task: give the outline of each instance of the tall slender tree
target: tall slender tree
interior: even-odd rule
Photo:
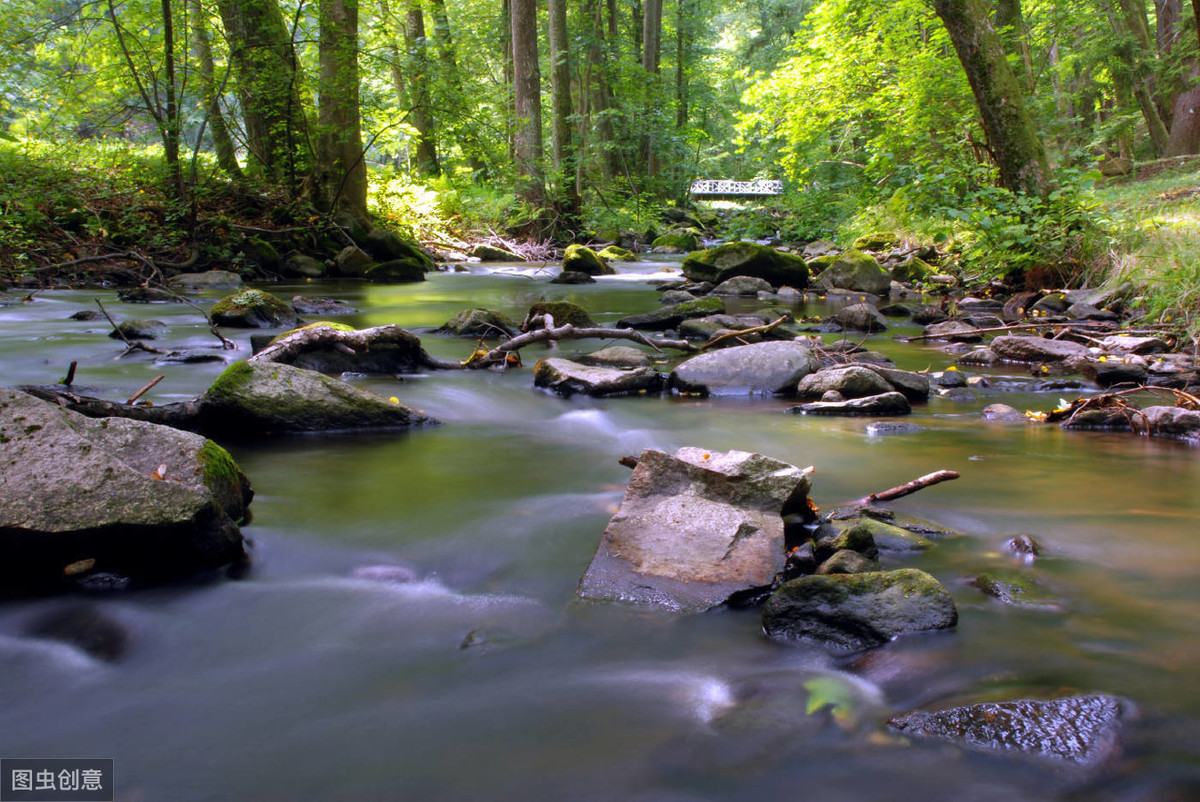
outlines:
[[[321,0],[319,12],[319,97],[317,151],[314,168],[313,195],[319,208],[342,210],[361,220],[366,219],[367,174],[363,151],[360,122],[358,52],[358,0]]]
[[[438,155],[436,123],[432,102],[430,59],[421,0],[408,0],[405,29],[408,56],[407,63],[407,80],[412,122],[417,131],[414,159],[417,174],[427,177],[439,175],[441,171]]]
[[[576,161],[577,157],[571,91],[572,72],[568,41],[566,0],[549,0],[548,35],[551,62],[552,114],[552,154],[558,191],[562,195],[566,215],[572,218],[577,217],[580,210],[580,199],[576,183]]]
[[[207,16],[200,0],[188,0],[189,18],[192,34],[192,41],[197,60],[201,94],[205,103],[207,126],[211,136],[219,167],[234,180],[240,180],[243,176],[236,154],[236,149],[221,107],[220,86],[217,81],[215,65]]]
[[[517,177],[517,197],[538,210],[545,206],[545,184],[542,166],[543,144],[541,113],[541,81],[538,57],[537,6],[535,0],[509,0],[511,10],[514,102],[514,160]]]

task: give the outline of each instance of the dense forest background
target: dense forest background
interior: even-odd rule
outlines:
[[[1175,296],[1200,283],[1194,262],[1183,258],[1194,220],[1189,199],[1152,219],[1128,196],[1099,196],[1092,190],[1102,177],[1174,175],[1169,192],[1192,179],[1188,156],[1200,152],[1200,12],[1178,0],[929,0],[752,0],[367,0],[100,0],[12,0],[0,7],[0,168],[0,255],[10,272],[38,261],[50,231],[187,253],[203,208],[211,218],[252,196],[284,226],[305,218],[378,219],[447,248],[481,232],[567,241],[610,231],[652,227],[662,206],[688,204],[687,188],[695,178],[784,178],[787,192],[767,208],[733,219],[728,236],[846,239],[879,227],[940,245],[962,269],[986,279],[1047,272],[1052,283],[1088,280],[1133,265],[1113,255],[1151,251],[1139,264],[1176,283]],[[1178,249],[1158,235],[1172,228]],[[45,254],[44,262],[84,253]],[[1113,219],[1136,206],[1133,221]]]

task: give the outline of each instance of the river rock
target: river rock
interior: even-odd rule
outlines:
[[[196,273],[186,273],[174,276],[168,280],[168,285],[173,289],[181,291],[219,290],[239,289],[244,286],[244,282],[238,274],[229,271],[219,270],[211,270],[206,272]]]
[[[1004,335],[996,337],[989,346],[999,359],[1007,361],[1033,363],[1037,362],[1048,363],[1062,362],[1069,359],[1088,356],[1089,352],[1087,346],[1067,340],[1054,340],[1033,336]]]
[[[1123,384],[1140,385],[1146,383],[1148,373],[1145,367],[1137,364],[1123,362],[1118,359],[1107,359],[1103,361],[1089,360],[1081,366],[1081,372],[1083,376],[1103,389]]]
[[[256,289],[248,289],[239,293],[225,297],[216,303],[209,312],[214,325],[241,328],[290,328],[297,325],[298,318],[293,308],[272,294]]]
[[[722,394],[745,393],[790,393],[801,379],[819,368],[819,362],[809,345],[795,341],[769,341],[710,351],[691,358],[678,365],[670,374],[669,382],[671,387],[684,391]]]
[[[419,267],[422,274],[433,269],[434,263],[417,244],[392,231],[377,228],[369,231],[361,244],[364,250],[378,262],[405,261],[414,268]]]
[[[1152,435],[1171,437],[1193,441],[1200,441],[1200,412],[1192,410],[1186,410],[1180,407],[1157,406],[1145,407],[1141,412]]]
[[[618,245],[610,244],[597,253],[597,256],[606,261],[635,262],[640,261],[640,257],[634,252]]]
[[[14,390],[0,389],[0,464],[7,466],[0,474],[0,580],[6,590],[62,585],[65,567],[81,563],[85,570],[112,572],[153,580],[176,577],[225,565],[243,557],[242,538],[236,522],[244,518],[252,493],[248,482],[226,450],[201,436],[164,426],[121,418],[92,419]]]
[[[618,320],[618,327],[651,330],[664,330],[678,327],[684,320],[704,317],[725,312],[725,303],[721,298],[715,297],[693,298],[693,299],[659,308],[645,313],[626,316]]]
[[[570,285],[575,285],[592,284],[596,283],[596,279],[586,273],[571,271],[563,271],[551,279],[549,283],[553,284]]]
[[[891,385],[893,389],[901,393],[911,402],[922,402],[928,399],[930,392],[930,383],[928,375],[911,371],[902,370],[879,364],[867,364],[866,367],[876,373]],[[862,360],[862,355],[856,355],[856,359]]]
[[[73,645],[95,658],[107,661],[116,661],[126,653],[130,639],[129,630],[120,622],[104,614],[100,608],[93,604],[72,603],[65,607],[56,608],[39,615],[26,626],[25,633],[30,636],[55,640]]]
[[[676,305],[680,303],[688,302],[696,299],[696,296],[691,293],[684,290],[666,290],[660,294],[659,303],[663,305]]]
[[[806,576],[784,583],[768,600],[763,611],[763,628],[769,638],[780,641],[813,640],[837,649],[855,651],[877,647],[902,634],[951,628],[957,623],[957,610],[951,597],[934,577],[917,569],[844,575]]]
[[[943,322],[932,323],[924,329],[923,336],[932,339],[945,340],[955,342],[971,343],[982,342],[983,334],[979,333],[974,325],[958,320],[948,320]]]
[[[562,272],[581,272],[593,276],[615,274],[616,271],[603,260],[589,247],[577,244],[568,245],[564,254]]]
[[[894,389],[891,383],[874,371],[866,367],[854,365],[825,368],[802,379],[797,386],[796,394],[802,398],[819,398],[829,391],[834,391],[840,394],[842,398],[857,398],[890,392]]]
[[[995,599],[1007,606],[1055,611],[1061,611],[1062,606],[1059,601],[1048,596],[1034,578],[1025,573],[1006,571],[983,573],[973,578],[970,583],[984,594]]]
[[[1142,355],[1164,353],[1170,351],[1169,345],[1163,340],[1157,337],[1149,336],[1125,335],[1111,335],[1101,340],[1101,347],[1110,352],[1136,354]]]
[[[685,276],[694,281],[710,281],[717,285],[736,276],[749,276],[763,279],[773,286],[789,286],[803,290],[808,284],[809,268],[803,259],[756,243],[738,241],[721,245],[714,248],[689,254],[682,266]]]
[[[521,326],[522,331],[544,328],[544,322],[535,320],[546,315],[552,316],[554,328],[568,324],[582,328],[596,327],[596,323],[584,309],[577,304],[567,301],[542,301],[531,305]]]
[[[875,306],[865,303],[859,303],[844,307],[837,312],[833,319],[845,329],[866,332],[874,332],[885,331],[888,327],[886,319]]]
[[[1023,700],[969,705],[933,712],[915,712],[897,717],[888,722],[891,728],[906,735],[949,741],[963,747],[990,752],[1013,753],[1084,767],[1096,766],[1117,755],[1120,748],[1120,737],[1124,706],[1118,698],[1104,694],[1087,694],[1048,700]]]
[[[886,295],[890,290],[891,278],[887,271],[882,268],[872,255],[855,250],[851,250],[836,256],[830,261],[815,283],[817,289],[827,291],[837,289],[874,295]]]
[[[664,383],[662,375],[651,367],[621,368],[590,366],[560,358],[542,358],[534,366],[534,386],[550,389],[560,395],[568,397],[577,394],[584,394],[597,397],[620,395],[630,395],[660,392]]]
[[[132,340],[154,340],[169,333],[167,326],[163,321],[155,319],[135,319],[131,318],[118,322],[108,336],[113,339]]]
[[[226,369],[200,399],[201,420],[205,430],[235,436],[259,436],[276,432],[307,432],[364,429],[396,429],[436,424],[435,420],[416,410],[323,374],[285,364],[256,362],[237,362]]]
[[[366,280],[376,283],[408,283],[424,281],[429,268],[425,261],[408,258],[403,258],[384,261],[367,268],[363,275]]]
[[[842,549],[835,552],[819,565],[815,573],[819,575],[842,574],[859,574],[880,571],[880,566],[878,561],[852,549]]]
[[[909,402],[903,394],[894,391],[875,395],[841,401],[826,402],[821,401],[790,407],[787,411],[794,414],[850,416],[859,415],[890,416],[910,414],[912,410]]]
[[[921,535],[898,526],[863,515],[842,533],[848,537],[852,535],[857,540],[848,542],[868,542],[875,553],[868,556],[877,556],[879,550],[897,552],[913,552],[924,551],[934,547],[934,542]]]
[[[785,563],[783,515],[807,509],[808,475],[795,466],[758,454],[739,451],[713,452],[687,447],[671,455],[650,448],[640,454],[622,504],[608,524],[598,550],[581,581],[577,594],[582,598],[652,605],[678,611],[702,611],[721,604],[735,593],[770,584]]]
[[[760,292],[773,293],[773,286],[767,281],[761,278],[750,276],[736,276],[722,282],[712,290],[712,295],[731,296],[746,296],[757,297]]]
[[[696,229],[682,228],[677,228],[653,239],[651,243],[651,248],[654,253],[689,253],[697,250],[699,246],[699,233]]]
[[[284,263],[284,271],[285,275],[307,278],[319,278],[325,276],[327,272],[327,268],[324,262],[308,255],[296,253],[288,256]]]
[[[334,261],[334,268],[337,275],[345,277],[362,277],[370,266],[376,263],[376,260],[363,250],[354,245],[348,245],[336,254]]]
[[[582,364],[618,368],[630,368],[649,367],[653,364],[650,357],[645,351],[629,346],[614,345],[606,347],[590,353],[582,355],[576,359]]]
[[[486,262],[525,262],[526,260],[521,256],[505,248],[479,243],[474,246],[469,252],[469,256],[477,258],[481,261]]]
[[[467,337],[488,339],[507,338],[514,336],[520,331],[517,323],[501,313],[483,308],[473,308],[461,311],[435,331],[435,333]]]
[[[343,300],[320,296],[308,297],[296,294],[291,300],[292,307],[298,314],[317,315],[327,315],[350,314],[359,311],[354,307]]]
[[[983,409],[981,415],[984,420],[1008,423],[1025,423],[1029,421],[1025,415],[1015,408],[1005,404],[998,403],[989,405]]]

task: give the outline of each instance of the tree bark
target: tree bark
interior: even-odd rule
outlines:
[[[430,66],[423,12],[420,0],[409,0],[406,16],[405,33],[408,53],[407,66],[407,82],[410,94],[411,119],[418,133],[415,142],[415,163],[417,174],[426,177],[440,175],[441,170],[438,158],[436,124],[433,113],[430,84]]]
[[[1020,59],[1023,67],[1023,89],[1028,93],[1032,94],[1035,88],[1032,61],[1027,38],[1021,0],[997,0],[994,14],[995,26],[1000,34],[1008,53]]]
[[[454,39],[444,0],[431,0],[430,9],[433,20],[433,44],[439,62],[442,68],[441,82],[445,88],[441,102],[443,119],[452,118],[452,133],[465,154],[472,170],[478,178],[486,176],[488,168],[483,156],[486,151],[474,127],[469,122],[469,109],[464,95]]]
[[[1045,197],[1052,187],[1052,178],[1045,150],[1027,110],[1019,82],[1009,65],[1002,45],[980,0],[934,0],[935,11],[945,24],[974,95],[991,151],[999,170],[1001,184],[1009,190]]]
[[[236,149],[220,105],[220,98],[207,21],[200,0],[189,0],[189,10],[192,34],[199,70],[200,89],[207,112],[208,126],[213,143],[219,167],[235,181],[244,178],[236,156]]]
[[[659,75],[662,23],[662,0],[645,0],[642,32],[642,67],[648,73],[655,76]],[[642,147],[646,177],[652,177],[658,174],[658,156],[654,130],[647,125],[642,136]],[[657,82],[653,79],[648,82],[645,100],[644,118],[647,122],[653,118],[653,106],[660,101],[655,90]]]
[[[566,0],[549,0],[548,33],[552,70],[551,75],[552,101],[552,151],[557,183],[565,204],[564,214],[569,218],[577,217],[580,210],[580,200],[575,179],[577,155],[572,120],[573,112],[571,94],[571,65],[568,47],[568,34],[566,16]]]
[[[537,5],[535,0],[510,0],[511,11],[514,101],[514,160],[517,177],[517,198],[539,210],[545,206],[545,189],[541,162],[543,153],[540,92],[541,82],[538,58],[537,23]]]
[[[360,126],[358,51],[358,0],[321,0],[319,16],[319,94],[317,155],[314,173],[314,199],[318,208],[343,210],[361,221],[366,219],[367,177]]]
[[[307,173],[307,127],[300,96],[300,70],[291,36],[276,0],[218,0],[218,5],[230,46],[230,57],[234,67],[252,171],[271,181],[285,183],[295,190],[301,175]]]

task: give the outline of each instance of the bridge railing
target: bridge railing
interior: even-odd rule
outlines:
[[[700,179],[693,182],[690,188],[690,194],[697,196],[715,195],[728,196],[768,196],[783,194],[783,182],[779,180],[766,179],[751,181],[740,181],[717,179]]]

